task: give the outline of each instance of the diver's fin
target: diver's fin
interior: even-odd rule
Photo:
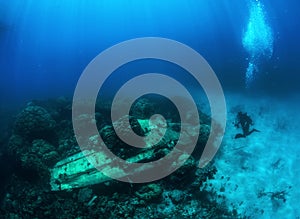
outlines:
[[[261,132],[259,130],[255,129],[254,129],[250,131],[247,136],[248,136],[254,132]]]
[[[245,138],[246,136],[242,134],[238,133],[240,134],[236,134],[235,137],[235,139],[240,138]]]

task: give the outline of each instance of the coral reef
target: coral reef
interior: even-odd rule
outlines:
[[[17,116],[13,132],[6,149],[0,157],[7,156],[13,157],[14,163],[11,175],[7,179],[6,190],[0,208],[1,218],[132,218],[209,218],[238,218],[239,216],[224,205],[220,205],[216,200],[218,195],[210,188],[204,187],[203,183],[213,178],[217,170],[212,163],[201,170],[197,168],[197,156],[191,156],[182,167],[169,176],[155,182],[140,184],[132,184],[111,180],[100,183],[90,184],[80,187],[74,187],[64,190],[53,191],[50,184],[51,170],[61,161],[80,153],[80,149],[75,139],[72,127],[70,106],[71,102],[64,98],[55,100],[30,102],[21,113]],[[130,147],[121,141],[115,133],[112,125],[118,124],[118,128],[122,127],[122,118],[116,121],[110,122],[108,108],[109,104],[96,104],[96,121],[100,133],[108,147],[118,156],[126,158],[138,155],[143,151],[146,155],[138,158],[143,162],[159,159],[171,151],[179,136],[180,126],[176,116],[176,112],[167,112],[174,117],[167,118],[168,129],[161,141],[148,151],[156,153],[148,153],[144,150]],[[162,103],[143,98],[132,107],[129,117],[132,128],[139,135],[146,136],[149,116],[162,110]],[[201,150],[206,143],[210,128],[209,119],[205,114],[199,112],[201,121],[200,134],[197,145]],[[183,136],[184,141],[188,143],[189,136]]]
[[[56,122],[52,119],[51,115],[47,112],[47,110],[42,107],[32,104],[34,103],[29,103],[27,107],[18,115],[16,120],[14,129],[14,133],[29,139],[43,138],[47,138],[53,134],[56,124]]]

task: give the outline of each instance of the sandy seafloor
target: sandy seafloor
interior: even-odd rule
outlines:
[[[217,172],[214,179],[208,180],[206,183],[208,184],[221,195],[226,197],[227,205],[232,206],[242,215],[245,215],[251,218],[300,218],[300,210],[299,206],[300,198],[300,118],[299,114],[300,104],[300,96],[274,98],[263,96],[250,96],[233,93],[225,93],[225,97],[227,106],[227,123],[225,135],[221,146],[214,160],[214,164],[217,168]],[[261,132],[255,132],[246,138],[234,139],[236,133],[241,133],[241,129],[237,129],[234,125],[236,115],[239,111],[246,112],[250,115],[254,122],[254,127]]]
[[[299,113],[300,105],[299,96],[289,97],[277,99],[268,97],[248,97],[231,93],[225,94],[227,106],[227,123],[225,135],[220,149],[215,160],[218,171],[214,180],[207,181],[221,194],[225,195],[228,200],[228,204],[238,206],[238,212],[244,214],[252,218],[300,218],[300,143],[300,118]],[[248,112],[254,122],[254,127],[262,132],[255,132],[246,138],[234,139],[235,135],[242,132],[232,124],[238,111]]]

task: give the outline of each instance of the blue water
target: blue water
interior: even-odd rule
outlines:
[[[186,44],[200,53],[209,63],[216,73],[224,89],[241,91],[245,89],[245,74],[251,58],[243,45],[243,38],[246,32],[250,17],[251,4],[258,2],[248,0],[216,1],[126,1],[117,0],[112,1],[48,0],[0,0],[0,68],[1,72],[0,91],[1,104],[15,103],[37,98],[64,96],[72,96],[77,80],[88,63],[97,55],[105,49],[117,43],[133,38],[151,36],[170,38]],[[300,6],[299,1],[264,0],[259,2],[263,7],[264,18],[272,33],[273,41],[272,55],[267,59],[259,63],[259,73],[251,87],[253,93],[259,91],[286,95],[298,90],[300,68],[298,62],[300,55],[300,37],[298,13]]]
[[[30,164],[30,159],[22,160],[24,152],[30,155],[43,146],[33,146],[31,140],[25,138],[20,142],[15,137],[15,121],[21,120],[16,116],[26,105],[36,110],[35,104],[40,105],[49,111],[58,124],[55,129],[59,137],[52,142],[54,151],[63,151],[62,159],[69,155],[76,144],[73,134],[71,116],[70,99],[61,97],[72,97],[77,83],[86,66],[100,53],[118,43],[128,40],[143,37],[163,37],[181,42],[195,50],[205,58],[216,74],[224,91],[227,107],[227,124],[221,148],[215,159],[217,171],[214,178],[207,182],[206,189],[214,189],[220,197],[224,195],[228,201],[228,207],[238,206],[238,210],[251,218],[300,218],[300,212],[297,204],[299,200],[300,124],[299,110],[300,96],[300,21],[299,17],[300,1],[295,0],[121,0],[0,0],[0,182],[0,216],[28,213],[33,209],[46,214],[38,204],[40,195],[34,197],[30,189],[35,189],[36,184],[28,184],[26,174],[19,167],[21,163]],[[135,76],[150,72],[165,74],[177,80],[192,93],[192,97],[198,97],[202,91],[196,80],[183,68],[163,60],[145,59],[127,63],[116,70],[107,80],[100,92],[115,94],[123,84]],[[152,215],[151,208],[171,213],[176,213],[177,206],[184,206],[191,215],[199,209],[195,203],[205,203],[196,191],[204,188],[178,188],[174,183],[174,193],[192,191],[197,198],[188,195],[184,202],[178,201],[173,206],[167,190],[159,203],[144,206],[136,206],[133,201],[134,196],[125,197],[126,203],[112,196],[118,205],[132,204],[133,208],[140,208],[142,213]],[[255,132],[245,138],[234,139],[242,130],[235,127],[236,114],[240,111],[248,113],[254,123]],[[53,208],[52,214],[62,211],[67,214],[70,209],[79,214],[81,208],[76,201],[78,190],[71,196],[62,198],[66,201]],[[106,123],[107,105],[103,105],[97,118],[102,128]],[[20,149],[15,158],[6,155],[6,150]],[[202,111],[209,114],[208,104],[197,102]],[[33,123],[25,115],[24,131]],[[47,193],[42,198],[46,207],[50,207]],[[95,203],[102,203],[101,195],[97,194]],[[282,192],[287,196],[272,197],[277,192]],[[91,206],[90,213],[102,208]],[[86,201],[94,200],[91,192]],[[40,137],[46,139],[55,138],[51,135]],[[114,210],[118,209],[106,198]],[[54,202],[61,202],[61,198],[55,198]],[[108,215],[112,212],[104,206]],[[48,97],[56,99],[47,101]],[[16,173],[17,177],[9,177]],[[141,218],[137,212],[136,218]],[[17,158],[23,162],[16,162]]]

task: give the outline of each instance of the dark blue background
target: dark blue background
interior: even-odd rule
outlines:
[[[36,98],[43,98],[60,96],[64,95],[71,96],[81,73],[88,63],[103,50],[122,41],[138,37],[154,36],[170,38],[186,44],[199,52],[212,66],[225,90],[244,91],[244,75],[248,64],[247,59],[248,55],[242,45],[242,39],[249,17],[249,0],[234,0],[206,1],[202,0],[186,1],[167,0],[163,1],[147,0],[126,1],[118,0],[106,1],[78,0],[0,0],[0,70],[1,74],[0,89],[1,105],[18,103]],[[300,51],[299,16],[300,2],[296,0],[262,0],[267,16],[267,20],[273,30],[274,38],[274,53],[272,58],[264,62],[260,69],[260,74],[250,92],[261,92],[285,96],[299,91],[300,73]]]

